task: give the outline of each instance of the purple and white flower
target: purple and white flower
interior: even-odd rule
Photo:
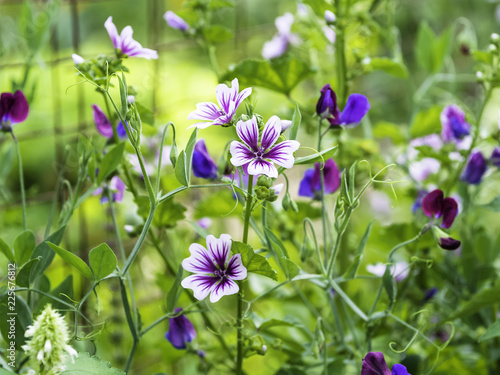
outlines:
[[[132,57],[140,57],[148,59],[158,59],[158,55],[157,51],[142,47],[140,43],[133,39],[133,30],[131,26],[127,26],[122,30],[121,34],[119,34],[115,25],[112,20],[112,16],[109,16],[104,25],[107,30],[112,42],[114,47],[119,53]]]
[[[177,349],[186,349],[187,345],[186,344],[193,341],[196,336],[196,331],[193,325],[185,315],[181,314],[179,316],[169,319],[169,329],[165,336],[168,341]],[[174,311],[176,314],[182,312],[182,308],[176,308]]]
[[[266,59],[271,59],[276,58],[284,54],[290,44],[294,45],[299,43],[299,39],[297,35],[291,32],[291,28],[294,21],[294,17],[291,13],[287,13],[282,16],[276,18],[275,23],[276,27],[278,31],[274,36],[272,40],[265,43],[262,50],[262,56]]]
[[[219,106],[218,107],[215,103],[207,102],[200,103],[196,105],[197,109],[188,115],[187,119],[191,120],[193,119],[207,121],[205,122],[200,122],[192,125],[189,127],[196,127],[199,129],[204,129],[212,125],[224,125],[230,123],[239,106],[252,92],[252,88],[247,88],[239,92],[239,85],[238,80],[236,77],[232,82],[232,87],[230,88],[225,84],[219,84],[216,89],[216,95]]]
[[[441,113],[440,117],[442,126],[442,130],[441,135],[444,142],[450,142],[459,140],[463,138],[469,134],[471,127],[469,123],[465,119],[465,114],[463,110],[456,105],[450,105],[445,107]]]
[[[99,106],[94,104],[92,105],[93,113],[93,118],[96,125],[97,131],[103,136],[107,138],[113,138],[113,130],[112,125],[110,121]],[[122,122],[120,121],[118,124],[116,129],[118,137],[121,138],[126,137],[127,135]]]
[[[391,274],[392,274],[396,282],[399,282],[403,280],[408,276],[409,272],[409,267],[408,263],[404,261],[400,261],[390,265]],[[387,265],[380,262],[374,265],[367,265],[367,271],[377,276],[382,277],[386,270]]]
[[[107,186],[98,188],[94,191],[93,195],[101,195],[101,204],[105,204],[109,201],[107,191],[111,192],[113,202],[122,202],[125,190],[125,185],[123,181],[119,177],[114,175],[111,180]]]
[[[0,128],[10,129],[10,125],[18,123],[25,121],[28,115],[29,111],[29,106],[27,101],[24,95],[21,91],[17,90],[14,94],[6,92],[2,93],[0,97]]]
[[[172,11],[168,11],[164,14],[164,18],[169,26],[172,28],[180,30],[184,32],[188,30],[189,26],[186,21],[173,12]]]
[[[245,121],[239,121],[236,126],[237,133],[242,142],[234,141],[230,144],[231,162],[234,166],[242,166],[247,165],[249,175],[258,175],[263,174],[274,179],[278,177],[278,171],[273,162],[284,168],[291,168],[294,163],[294,158],[293,153],[300,147],[300,143],[294,140],[287,140],[276,144],[281,132],[281,121],[278,116],[272,116],[268,121],[260,134],[256,118]]]
[[[368,352],[363,361],[362,366],[361,375],[410,375],[406,367],[400,364],[394,364],[391,371],[388,367],[385,360],[383,353],[379,352]]]
[[[185,288],[194,290],[194,297],[200,300],[204,300],[210,293],[210,301],[213,303],[219,301],[222,296],[236,294],[239,290],[239,286],[235,281],[242,280],[247,277],[247,270],[242,263],[241,254],[235,254],[229,259],[230,252],[232,244],[231,236],[227,234],[222,234],[218,240],[212,235],[208,235],[206,239],[207,249],[198,243],[192,243],[189,249],[191,256],[183,260],[182,265],[185,270],[194,274],[184,279],[181,284]]]

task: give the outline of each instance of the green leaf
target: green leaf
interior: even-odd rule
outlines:
[[[37,258],[32,259],[25,264],[19,271],[16,277],[16,282],[18,286],[23,287],[29,287],[31,281],[30,279],[31,271],[32,267],[38,263],[41,259],[41,257]]]
[[[232,39],[234,35],[232,31],[228,28],[221,25],[213,25],[204,29],[203,32],[206,39],[210,44],[224,42]]]
[[[180,265],[173,284],[168,293],[166,299],[166,312],[173,312],[176,306],[181,294],[183,290],[180,286],[182,281],[183,273],[183,269],[182,265]]]
[[[100,185],[109,175],[115,171],[120,164],[122,160],[123,155],[125,148],[125,142],[121,142],[112,149],[104,156],[99,168],[99,172],[97,178],[97,184]]]
[[[0,165],[0,181],[4,181],[8,176],[14,164],[15,149],[16,148],[11,145],[8,145],[5,149],[1,156],[2,163],[1,161]]]
[[[110,274],[116,269],[117,263],[117,259],[114,253],[111,249],[106,243],[102,243],[96,247],[91,250],[89,254],[89,260],[90,266],[95,276],[96,280],[100,280],[104,278]]]
[[[185,164],[187,180],[187,181],[189,185],[191,175],[192,167],[192,161],[194,149],[197,141],[198,130],[199,129],[195,128],[190,137],[186,146],[185,152],[186,154],[186,166]]]
[[[242,211],[241,205],[236,206],[236,201],[233,197],[233,192],[229,189],[219,190],[206,197],[196,205],[194,218],[199,219],[205,217],[216,218],[220,218],[224,216],[237,216],[241,215]]]
[[[33,280],[37,277],[41,276],[45,270],[49,267],[56,253],[51,249],[47,243],[48,242],[58,245],[61,243],[66,227],[65,225],[54,232],[50,235],[42,242],[38,244],[32,254],[31,259],[42,257],[41,258],[40,262],[35,265],[32,269],[31,274],[31,280]]]
[[[442,106],[437,105],[429,108],[429,109],[420,112],[416,115],[414,120],[410,127],[410,136],[413,138],[421,137],[427,135],[440,132],[441,128],[440,115],[442,110]]]
[[[184,186],[188,186],[189,184],[189,179],[186,173],[186,154],[184,150],[182,150],[178,156],[176,161],[175,168],[175,175],[178,181]]]
[[[365,248],[371,232],[373,221],[369,223],[369,224],[364,234],[355,254],[355,258],[354,259],[344,274],[344,279],[350,279],[355,277],[357,273],[362,257]]]
[[[449,52],[451,41],[451,28],[447,28],[439,37],[433,32],[426,21],[423,21],[420,25],[417,37],[416,48],[416,52],[417,60],[423,68],[432,73],[436,73],[440,71],[445,59]]]
[[[277,281],[278,280],[276,271],[272,269],[272,268],[268,261],[263,256],[256,254],[250,245],[241,243],[242,242],[234,241],[232,243],[232,252],[236,254],[236,253],[240,253],[242,258],[242,264],[246,267],[248,272],[251,272],[265,276]]]
[[[465,317],[469,315],[473,314],[485,308],[493,305],[498,303],[498,297],[500,294],[500,283],[497,282],[493,287],[484,289],[476,293],[459,309],[446,319],[451,320],[458,318]]]
[[[25,301],[14,292],[10,297],[7,293],[3,298],[0,299],[0,315],[3,319],[0,319],[0,331],[4,339],[8,343],[14,340],[15,344],[16,350],[22,350],[21,346],[25,344],[25,332],[27,328],[31,323],[31,313],[29,308]],[[10,331],[11,325],[11,321],[8,320],[14,318],[14,326],[15,328],[14,333],[15,337],[13,340],[9,335],[13,332]],[[12,297],[15,296],[15,305],[12,305]],[[10,314],[16,314],[14,315],[8,315]]]
[[[73,276],[69,274],[57,287],[50,291],[49,295],[62,300],[68,303],[72,302],[67,298],[73,298]],[[68,310],[68,306],[48,296],[40,295],[40,298],[34,314],[35,316],[44,309],[47,303],[50,303],[54,309],[61,310],[60,312],[64,314],[64,312]]]
[[[296,158],[295,161],[294,165],[298,165],[311,164],[318,162],[325,162],[333,156],[338,146],[334,146],[332,147],[324,150],[319,153],[314,154],[304,157]]]
[[[301,327],[303,326],[300,322],[296,321],[295,322],[293,318],[289,318],[285,317],[287,320],[271,319],[264,322],[258,327],[258,331],[262,331],[261,332],[269,330],[270,328],[279,327]]]
[[[406,66],[401,62],[396,61],[385,57],[376,57],[371,59],[369,65],[373,70],[379,70],[383,71],[388,74],[396,77],[405,79],[408,78],[408,71]]]
[[[301,121],[301,113],[298,105],[297,103],[292,119],[292,124],[290,128],[290,135],[289,139],[292,140],[296,140]]]
[[[21,266],[29,260],[34,249],[36,245],[36,241],[34,236],[32,232],[28,230],[19,234],[14,241],[14,252],[17,265]]]
[[[82,353],[80,352],[78,357],[73,360],[68,359],[64,365],[65,370],[59,374],[62,375],[125,375],[125,372],[118,369],[112,367],[109,363],[102,360],[94,356],[90,357],[89,353]]]
[[[152,111],[136,101],[134,104],[135,105],[140,116],[142,122],[150,125],[154,125],[154,115]]]
[[[289,56],[283,56],[270,61],[260,60],[244,60],[234,66],[230,67],[228,72],[222,78],[222,80],[231,80],[235,77],[239,79],[240,86],[258,86],[270,89],[288,95],[302,81],[306,79],[314,73],[309,64]]]
[[[500,320],[497,320],[491,325],[481,337],[479,337],[478,341],[480,342],[491,339],[492,338],[499,337],[500,335]]]
[[[75,268],[83,275],[89,280],[92,281],[94,277],[91,270],[85,262],[80,258],[76,255],[67,250],[64,249],[48,241],[48,245],[64,260]]]
[[[234,7],[235,5],[235,4],[233,0],[210,0],[209,5],[209,9],[218,9],[228,7]]]
[[[281,262],[288,279],[289,280],[291,280],[300,273],[300,269],[293,261],[288,258],[284,257],[282,257]]]
[[[12,250],[7,244],[5,241],[0,238],[0,252],[4,254],[7,259],[12,263],[15,263],[16,261],[14,254]]]
[[[395,301],[397,293],[397,287],[396,282],[392,274],[391,269],[391,265],[386,265],[386,269],[383,276],[382,277],[382,281],[384,288],[385,289],[390,300],[391,301]]]
[[[394,144],[401,144],[406,142],[406,138],[403,132],[403,128],[397,124],[385,121],[380,121],[374,125],[373,130],[373,134],[376,139],[390,138]]]
[[[174,228],[179,220],[184,220],[185,216],[186,207],[179,203],[175,202],[173,197],[162,202],[158,207],[155,214],[154,218],[153,223],[156,227],[163,228]]]

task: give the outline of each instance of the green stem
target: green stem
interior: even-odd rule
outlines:
[[[325,203],[325,190],[324,173],[323,169],[324,167],[324,163],[322,168],[320,168],[320,181],[321,185],[320,189],[321,207],[322,219],[323,241],[323,245],[324,249],[323,250],[324,254],[323,255],[324,267],[328,266],[327,265],[328,259],[328,249],[329,247],[328,240],[327,213]],[[318,152],[321,152],[322,139],[323,135],[321,131],[322,121],[323,120],[320,116],[318,127]]]
[[[26,213],[26,199],[25,194],[24,177],[22,161],[21,154],[18,141],[11,129],[11,134],[13,138],[15,144],[17,157],[18,161],[19,171],[19,178],[21,195],[22,205],[23,230],[25,231],[27,230]]]

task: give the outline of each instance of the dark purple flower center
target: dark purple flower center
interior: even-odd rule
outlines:
[[[226,270],[224,269],[217,269],[214,271],[214,275],[217,277],[224,278],[228,275],[226,275]]]

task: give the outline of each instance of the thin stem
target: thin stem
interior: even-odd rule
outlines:
[[[322,219],[323,241],[324,253],[323,255],[324,267],[327,267],[328,257],[328,235],[327,230],[328,232],[327,221],[327,213],[325,203],[325,184],[324,173],[323,168],[320,168],[320,182],[321,184],[320,189],[321,207]],[[318,127],[318,152],[321,153],[322,139],[323,135],[321,131],[322,121],[323,120],[320,116]]]
[[[26,199],[25,194],[24,177],[22,161],[21,154],[18,141],[11,129],[11,134],[13,138],[15,144],[17,157],[18,161],[19,171],[19,178],[21,195],[22,205],[23,228],[24,231],[28,230],[27,229],[26,214]]]

